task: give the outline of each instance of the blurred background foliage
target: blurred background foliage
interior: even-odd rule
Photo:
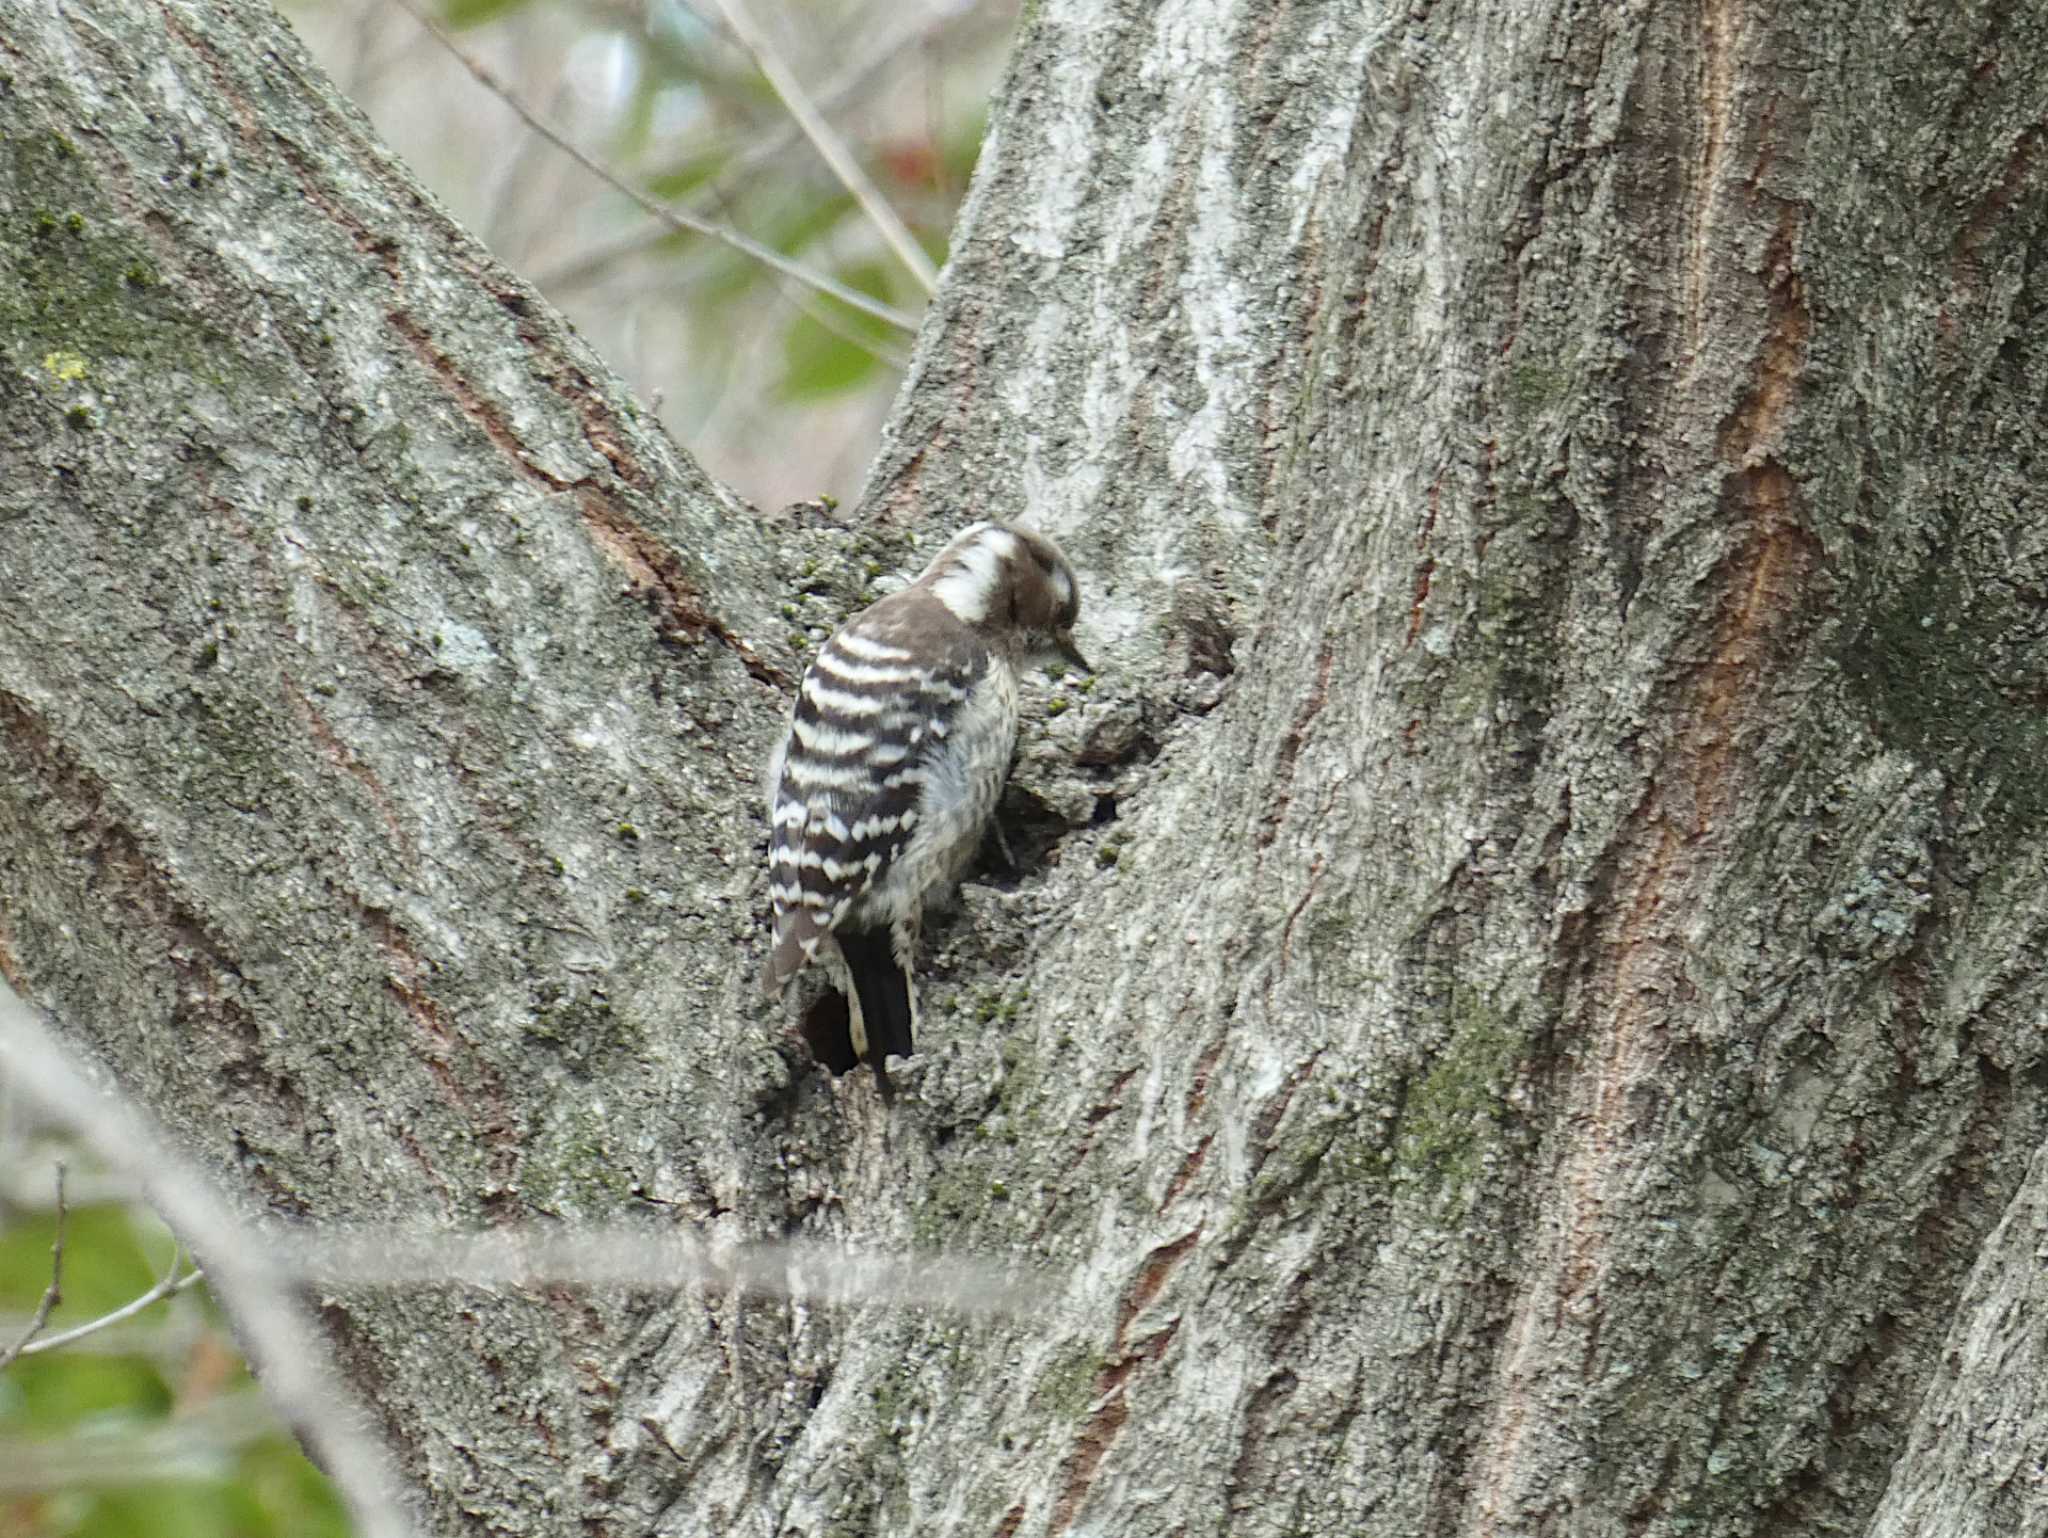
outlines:
[[[397,0],[283,0],[316,58],[452,213],[568,316],[702,466],[760,507],[825,495],[855,499],[912,338],[703,236],[676,232],[526,126],[509,97],[638,192],[748,235],[799,264],[918,318],[925,289],[802,131],[722,7],[738,5],[783,72],[792,77],[934,265],[942,265],[1017,13],[1017,0],[413,0],[443,25],[460,58]],[[266,1409],[202,1284],[70,1345],[22,1357],[0,1372],[0,1538],[343,1538],[349,1526],[328,1486]],[[24,1334],[51,1276],[57,1162],[69,1168],[62,1297],[41,1333],[47,1339],[145,1295],[175,1258],[172,1238],[130,1191],[39,1130],[0,1085],[0,1356]]]
[[[18,1358],[0,1374],[0,1535],[11,1538],[247,1538],[345,1538],[350,1524],[325,1480],[276,1422],[243,1364],[225,1320],[200,1286],[182,1290],[79,1340]],[[45,1340],[104,1317],[146,1294],[176,1266],[189,1273],[170,1235],[125,1184],[99,1170],[78,1150],[37,1132],[20,1104],[0,1104],[0,1355],[25,1338],[51,1280],[59,1225],[56,1170],[66,1166],[60,1297],[36,1337]]]
[[[636,189],[703,218],[733,227],[799,263],[918,317],[927,297],[792,118],[753,55],[726,27],[722,5],[738,5],[933,262],[942,265],[1017,15],[1017,0],[414,0],[446,20],[453,43],[527,109]],[[394,0],[285,0],[288,13],[322,64],[457,218],[564,312],[706,470],[763,508],[826,494],[853,500],[912,338],[802,287],[723,245],[665,227],[538,135]]]

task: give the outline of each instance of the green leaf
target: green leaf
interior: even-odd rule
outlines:
[[[687,157],[648,177],[648,191],[660,200],[672,202],[683,200],[722,171],[730,159],[729,153],[722,149],[715,149]]]
[[[202,1538],[266,1538],[277,1530],[266,1523],[261,1513],[229,1487],[208,1480],[138,1486],[132,1490],[103,1493],[92,1498],[88,1513],[77,1525],[64,1529],[68,1538]]]
[[[281,1430],[234,1451],[224,1443],[217,1459],[196,1458],[187,1477],[55,1492],[27,1503],[0,1501],[0,1533],[15,1534],[8,1520],[20,1514],[29,1524],[21,1538],[350,1538],[345,1512],[328,1483]],[[70,1446],[94,1428],[120,1435],[159,1427],[175,1412],[180,1370],[163,1370],[147,1355],[110,1355],[85,1344],[21,1358],[0,1376],[0,1436],[13,1441],[51,1436]],[[52,1314],[51,1332],[127,1302],[151,1285],[169,1257],[170,1242],[159,1226],[118,1203],[71,1209],[66,1224],[63,1304]],[[0,1238],[0,1311],[24,1315],[36,1305],[48,1281],[54,1214],[10,1214]],[[214,1394],[247,1386],[246,1370],[239,1367],[223,1382],[216,1362],[207,1373]],[[166,1304],[123,1327],[146,1328]],[[176,1306],[191,1310],[198,1298],[189,1295]]]
[[[785,337],[785,370],[779,386],[783,397],[794,400],[813,399],[852,389],[867,379],[879,361],[869,352],[832,333],[807,315],[798,315]]]
[[[289,1438],[281,1437],[252,1446],[242,1458],[239,1471],[242,1486],[270,1519],[269,1531],[295,1538],[350,1538],[352,1529],[344,1507],[329,1482]]]
[[[525,5],[528,0],[443,0],[442,9],[445,20],[454,28],[469,28],[497,18]]]
[[[831,310],[838,329],[824,325],[808,313],[797,313],[784,336],[784,371],[778,388],[787,399],[814,399],[848,390],[865,382],[880,363],[874,352],[848,337],[866,338],[880,345],[892,334],[880,321],[820,297],[817,302]],[[879,264],[867,263],[844,267],[834,275],[845,285],[883,300],[889,298],[885,272]]]
[[[116,1204],[72,1209],[67,1215],[62,1301],[49,1322],[51,1332],[85,1322],[129,1301],[156,1281],[157,1271],[143,1251],[126,1209]],[[55,1220],[53,1212],[37,1212],[10,1223],[0,1244],[0,1310],[24,1312],[34,1309],[50,1280]]]
[[[37,1433],[61,1430],[88,1418],[126,1412],[149,1419],[168,1412],[172,1396],[158,1373],[142,1358],[98,1356],[61,1350],[21,1358],[9,1370],[5,1394],[0,1396],[0,1425]]]

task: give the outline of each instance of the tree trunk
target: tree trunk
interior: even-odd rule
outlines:
[[[1026,23],[946,277],[855,532],[791,513],[764,526],[688,466],[537,301],[426,203],[268,14],[223,0],[97,1],[5,24],[5,488],[0,542],[0,969],[184,1138],[254,1214],[598,1220],[644,1206],[723,1237],[793,1233],[1046,1262],[1042,1307],[994,1323],[895,1307],[457,1288],[334,1296],[323,1321],[447,1531],[605,1534],[1976,1534],[2045,1531],[2042,977],[2048,525],[2040,510],[2048,23],[1988,0],[1925,7],[1431,3],[1391,12],[1249,0],[1043,0]],[[867,569],[981,516],[1032,518],[1062,538],[1087,581],[1082,632],[1102,675],[1039,705],[1006,810],[1023,873],[986,872],[927,949],[923,1074],[895,1109],[810,1065],[750,987],[763,936],[756,778],[808,628],[865,602]]]

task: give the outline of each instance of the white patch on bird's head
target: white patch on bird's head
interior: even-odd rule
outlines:
[[[1070,634],[1079,610],[1078,584],[1060,549],[1045,535],[1019,527],[984,521],[962,531],[934,559],[914,584],[929,593],[955,619],[976,629],[1014,658],[1036,656],[1063,657],[1084,667]]]
[[[1015,534],[997,525],[985,523],[972,526],[953,540],[927,570],[932,579],[930,591],[962,623],[979,626],[991,616],[1002,588],[1010,578],[1008,569],[1019,557],[1022,548]]]
[[[992,522],[984,520],[971,524],[954,535],[920,573],[919,581],[937,575],[966,545],[979,541],[983,536],[996,527]]]

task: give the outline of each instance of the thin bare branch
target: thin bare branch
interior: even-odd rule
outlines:
[[[53,1211],[52,1194],[38,1171],[66,1157],[72,1146],[67,1140],[40,1135],[10,1148],[0,1146],[0,1205],[23,1211]],[[134,1202],[140,1199],[135,1182],[123,1174],[93,1169],[69,1167],[65,1178],[66,1204],[73,1209]]]
[[[667,206],[639,190],[542,120],[484,67],[462,51],[445,29],[412,0],[395,1],[482,85],[502,100],[532,131],[656,219],[677,230],[720,241],[793,280],[906,333],[915,333],[916,321],[907,314],[820,273],[811,270],[743,234]]]
[[[906,353],[879,343],[875,338],[864,335],[810,295],[790,287],[784,287],[783,298],[841,341],[867,353],[877,361],[899,374],[907,372],[911,360]]]
[[[985,7],[972,3],[926,13],[910,7],[905,18],[814,94],[821,111],[832,111],[864,90],[912,49],[931,47],[966,23],[989,28]],[[690,213],[707,218],[724,206],[729,193],[804,136],[794,121],[783,119],[743,148],[683,205]],[[535,281],[552,294],[597,282],[618,262],[654,249],[668,234],[641,229],[597,251],[577,254],[556,268],[542,272]],[[703,153],[706,146],[696,146],[680,153]]]
[[[0,1370],[4,1370],[31,1349],[32,1343],[47,1324],[51,1312],[62,1296],[62,1272],[67,1211],[65,1197],[66,1165],[60,1160],[55,1163],[55,1227],[52,1249],[51,1278],[25,1331],[12,1346],[0,1350]]]
[[[216,1296],[232,1310],[254,1355],[264,1363],[263,1385],[282,1414],[316,1450],[365,1538],[406,1538],[414,1530],[399,1504],[400,1484],[383,1447],[369,1434],[352,1398],[328,1368],[326,1352],[306,1321],[283,1276],[237,1217],[185,1157],[177,1154],[132,1105],[94,1089],[40,1020],[12,991],[0,983],[0,1069],[110,1164],[124,1168],[143,1185],[150,1201],[184,1241],[206,1255]]]
[[[1027,1264],[1003,1264],[950,1256],[861,1252],[836,1244],[790,1240],[719,1244],[667,1225],[644,1224],[506,1226],[483,1232],[392,1226],[306,1227],[266,1224],[256,1231],[267,1253],[299,1279],[326,1287],[529,1286],[564,1283],[661,1291],[690,1287],[824,1303],[884,1301],[979,1315],[1017,1314],[1038,1306],[1064,1282]]]
[[[175,1251],[166,1273],[146,1291],[125,1305],[69,1330],[25,1344],[19,1349],[19,1355],[31,1355],[60,1348],[87,1338],[135,1316],[157,1302],[184,1291],[204,1279],[204,1270],[195,1268],[179,1276],[186,1254],[180,1245]]]
[[[929,295],[936,290],[937,271],[922,248],[820,112],[740,0],[714,0],[731,31],[751,55],[798,125],[904,266]]]
[[[86,1338],[64,1343],[66,1357],[126,1357],[146,1359],[168,1375],[187,1362],[194,1345],[210,1333],[218,1336],[218,1328],[201,1312],[159,1310],[116,1322]],[[16,1332],[26,1323],[26,1311],[0,1316],[0,1330]],[[37,1351],[43,1349],[43,1337],[34,1344]]]

